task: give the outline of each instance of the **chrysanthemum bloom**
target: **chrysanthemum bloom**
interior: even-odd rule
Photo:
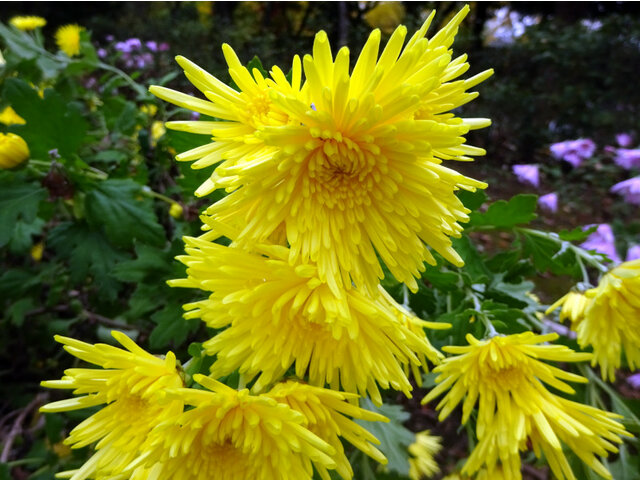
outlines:
[[[9,169],[17,166],[29,158],[30,153],[27,143],[18,135],[11,133],[4,134],[0,132],[0,169]]]
[[[372,445],[381,443],[373,435],[364,428],[347,417],[368,421],[379,421],[388,422],[387,418],[379,414],[359,408],[349,402],[358,399],[357,395],[312,386],[292,381],[288,381],[277,385],[264,395],[282,403],[289,405],[292,409],[301,413],[306,417],[308,429],[333,447],[335,453],[331,455],[337,466],[336,470],[345,480],[353,478],[353,471],[344,451],[340,436],[381,464],[387,464],[387,458],[376,448]],[[320,465],[318,471],[321,477],[325,480],[330,478],[328,471]]]
[[[620,265],[603,276],[597,287],[586,291],[584,295],[588,303],[583,312],[581,321],[572,326],[576,332],[579,345],[583,348],[593,347],[592,365],[599,365],[602,377],[614,382],[616,369],[620,368],[622,353],[624,352],[629,368],[634,371],[640,364],[640,260],[633,260]],[[566,302],[566,296],[555,303],[554,307]]]
[[[547,309],[546,313],[547,315],[561,306],[563,306],[559,315],[560,322],[568,318],[574,327],[581,322],[584,317],[585,311],[591,300],[583,292],[571,291],[568,293],[553,304]]]
[[[19,29],[24,31],[28,31],[45,26],[47,22],[44,18],[37,16],[17,16],[10,19],[9,23],[15,27]]]
[[[462,258],[452,249],[450,237],[459,236],[468,211],[453,193],[459,189],[473,190],[487,186],[441,165],[443,160],[471,160],[471,156],[485,154],[484,150],[463,144],[469,130],[488,126],[489,119],[462,119],[448,112],[472,100],[478,94],[466,92],[493,74],[491,69],[466,80],[457,80],[468,68],[465,54],[452,60],[451,46],[460,23],[470,8],[465,7],[450,23],[430,39],[423,38],[433,17],[403,46],[407,32],[404,26],[397,28],[379,57],[380,31],[371,33],[351,73],[348,48],[342,48],[334,59],[326,33],[317,33],[312,54],[304,57],[305,84],[301,87],[301,62],[294,58],[291,84],[275,66],[269,79],[264,79],[257,70],[248,73],[227,45],[223,49],[239,92],[233,90],[199,68],[179,58],[188,78],[207,96],[209,102],[155,86],[151,91],[165,100],[219,118],[224,121],[168,123],[169,127],[209,135],[215,141],[176,157],[180,160],[195,160],[198,168],[222,162],[197,194],[206,194],[220,187],[231,193],[206,211],[213,219],[242,229],[238,244],[250,245],[267,239],[284,226],[292,263],[317,263],[320,280],[328,282],[334,292],[354,286],[374,293],[383,274],[380,259],[394,276],[415,291],[424,262],[435,263],[431,248],[456,265],[462,265]]]
[[[425,478],[429,478],[439,472],[440,468],[433,457],[441,450],[441,438],[436,436],[431,435],[429,429],[416,434],[416,441],[409,446],[408,450],[410,455],[409,460],[409,477],[413,480],[420,480]]]
[[[618,183],[614,185],[611,189],[611,193],[616,193],[622,195],[625,201],[632,204],[636,205],[640,205],[640,175],[632,178]]]
[[[12,107],[9,106],[4,108],[0,114],[0,123],[8,126],[13,125],[22,125],[26,123],[24,119],[18,115]]]
[[[73,24],[60,27],[55,34],[55,39],[58,46],[67,56],[72,57],[80,53],[80,48],[81,34],[83,27]]]
[[[75,393],[83,396],[54,402],[42,407],[41,412],[59,412],[106,405],[74,428],[64,443],[75,448],[81,448],[97,442],[95,454],[79,469],[61,474],[74,480],[121,474],[138,455],[140,447],[153,427],[183,412],[183,405],[180,399],[163,400],[163,393],[166,389],[183,387],[183,381],[177,367],[175,355],[170,351],[164,359],[152,355],[142,349],[121,332],[113,331],[112,334],[127,350],[104,344],[92,345],[66,337],[56,336],[56,340],[65,345],[64,349],[78,358],[102,367],[102,369],[91,369],[75,368],[66,370],[62,380],[41,382],[44,387],[63,389],[73,389]]]
[[[251,395],[247,389],[237,391],[203,375],[194,375],[194,379],[208,390],[178,389],[168,393],[169,397],[179,399],[191,408],[172,420],[158,425],[150,434],[143,453],[129,468],[135,470],[130,480],[170,479],[175,480],[310,480],[313,475],[312,463],[322,469],[335,469],[337,465],[331,456],[336,452],[329,444],[307,429],[305,414],[264,395]]]
[[[206,235],[200,238],[186,238],[188,255],[177,258],[187,265],[188,278],[169,282],[173,286],[196,288],[212,292],[208,299],[186,305],[186,318],[201,318],[210,327],[218,329],[228,327],[204,344],[207,353],[217,357],[211,369],[214,377],[228,374],[237,369],[250,379],[260,374],[253,388],[258,391],[281,378],[292,365],[298,377],[304,378],[306,374],[313,385],[322,386],[329,384],[334,388],[369,396],[378,404],[382,402],[377,385],[402,391],[409,395],[412,388],[403,367],[413,364],[420,368],[425,357],[436,363],[441,354],[430,345],[423,328],[448,328],[449,324],[425,322],[406,313],[388,296],[380,294],[372,298],[353,288],[336,296],[325,282],[320,281],[317,267],[311,264],[289,263],[289,251],[286,247],[273,245],[257,245],[254,253],[213,243]]]
[[[616,443],[621,443],[620,435],[630,436],[617,420],[621,416],[571,401],[550,392],[543,384],[549,385],[567,394],[575,394],[574,390],[564,381],[587,382],[583,377],[559,369],[541,361],[577,362],[591,359],[590,353],[577,353],[565,346],[541,344],[558,339],[558,334],[535,335],[531,332],[493,338],[486,340],[478,340],[467,334],[468,346],[449,346],[442,349],[457,355],[447,358],[434,371],[441,373],[436,380],[438,384],[423,400],[429,401],[448,391],[437,407],[440,411],[440,420],[446,418],[458,404],[462,401],[462,424],[466,423],[474,407],[478,403],[476,432],[478,443],[463,468],[463,472],[472,475],[484,466],[491,471],[499,465],[510,473],[507,478],[520,479],[520,463],[519,450],[526,450],[529,442],[538,457],[543,452],[556,478],[575,479],[562,449],[562,443],[568,447],[592,469],[603,477],[611,479],[611,475],[594,455],[606,456],[608,452],[617,452]]]

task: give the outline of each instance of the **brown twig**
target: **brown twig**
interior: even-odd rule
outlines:
[[[22,411],[15,420],[9,433],[6,438],[0,458],[0,463],[6,463],[9,459],[9,457],[14,440],[23,430],[22,424],[23,424],[28,414],[42,404],[49,394],[44,393],[39,393]]]

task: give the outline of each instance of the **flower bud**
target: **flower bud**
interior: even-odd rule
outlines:
[[[29,149],[26,142],[18,135],[11,133],[4,134],[0,133],[0,169],[10,169],[22,163],[29,158]]]

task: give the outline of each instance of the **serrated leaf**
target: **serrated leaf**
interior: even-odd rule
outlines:
[[[87,225],[83,223],[73,223],[67,222],[61,224],[52,230],[48,238],[51,246],[61,257],[69,260],[71,281],[78,284],[90,276],[92,282],[100,292],[100,294],[111,300],[115,298],[120,284],[109,274],[117,263],[129,259],[126,254],[114,248],[100,232],[93,230]]]
[[[19,327],[23,324],[25,315],[28,311],[32,310],[36,305],[34,301],[31,297],[27,297],[18,300],[6,310],[6,316],[10,319],[12,324]]]
[[[29,223],[19,220],[15,224],[13,233],[9,243],[9,249],[11,252],[20,254],[25,253],[29,250],[33,243],[32,236],[41,234],[41,233],[46,222],[42,218],[36,217],[33,222]]]
[[[402,425],[411,416],[398,405],[394,405],[384,404],[378,408],[368,399],[362,399],[362,408],[374,411],[383,415],[389,419],[389,423],[375,422],[370,422],[356,421],[362,426],[372,433],[381,442],[378,448],[387,457],[388,461],[386,467],[389,471],[408,476],[409,471],[408,450],[409,445],[415,442],[415,434]]]
[[[97,184],[95,189],[89,191],[86,195],[85,201],[86,217],[90,225],[94,227],[103,226],[109,240],[119,246],[131,246],[134,238],[153,245],[162,245],[165,241],[165,231],[158,222],[150,199],[142,196],[140,185],[130,179],[109,179]]]
[[[66,101],[61,95],[51,88],[45,89],[44,98],[40,98],[36,90],[20,79],[14,78],[5,79],[4,95],[16,112],[26,121],[26,125],[14,125],[10,129],[22,137],[28,143],[32,158],[47,159],[49,150],[56,149],[63,158],[72,156],[77,151],[84,139],[87,128],[87,124],[81,113],[81,107],[78,103]]]
[[[594,226],[587,229],[583,229],[582,227],[577,227],[572,230],[563,230],[558,233],[561,240],[573,242],[583,242],[590,235],[597,230],[597,226]]]
[[[134,282],[139,283],[151,279],[156,283],[160,282],[172,272],[172,255],[168,252],[162,250],[145,244],[138,243],[135,247],[137,257],[135,259],[119,263],[113,270],[112,275],[119,280],[125,282]]]
[[[151,318],[157,325],[152,332],[149,339],[151,348],[154,349],[164,348],[170,344],[177,345],[183,344],[189,333],[193,332],[199,327],[199,320],[184,320],[183,315],[182,304],[170,302],[163,309],[151,316]]]
[[[537,196],[530,194],[518,194],[507,201],[500,200],[491,204],[485,213],[473,212],[470,215],[470,220],[469,224],[474,227],[481,226],[490,226],[500,228],[507,228],[528,223],[536,218]]]
[[[47,195],[45,190],[40,185],[32,183],[21,183],[14,177],[8,176],[4,176],[0,181],[0,247],[6,245],[14,234],[14,230],[18,221],[28,224],[32,224],[35,220],[40,202],[45,199]]]

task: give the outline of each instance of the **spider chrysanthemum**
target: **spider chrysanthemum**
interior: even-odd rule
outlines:
[[[316,387],[293,381],[278,384],[264,395],[290,406],[294,410],[300,412],[305,416],[307,428],[331,445],[335,451],[332,457],[336,463],[336,471],[345,480],[353,478],[353,471],[345,452],[341,441],[341,437],[362,451],[381,464],[386,464],[388,459],[372,444],[380,444],[379,440],[364,428],[349,418],[370,421],[379,421],[388,422],[387,418],[379,414],[365,410],[349,402],[357,399],[358,395]],[[321,466],[317,466],[318,472],[323,480],[327,480],[331,478],[327,470]]]
[[[437,436],[431,435],[429,430],[416,433],[416,441],[408,447],[409,455],[409,478],[412,480],[420,480],[433,477],[440,469],[434,457],[442,448],[441,442],[442,438]]]
[[[299,378],[307,377],[311,383],[318,386],[329,384],[333,388],[370,396],[377,404],[382,403],[378,387],[399,389],[409,395],[412,388],[403,367],[426,367],[426,359],[437,363],[441,355],[428,341],[424,328],[449,328],[449,324],[425,322],[409,314],[383,292],[372,298],[353,288],[337,297],[328,286],[320,280],[317,267],[311,264],[289,264],[289,248],[275,245],[256,245],[253,252],[212,243],[208,238],[187,238],[186,255],[177,258],[187,265],[188,278],[169,282],[173,286],[196,288],[212,292],[208,299],[186,305],[186,318],[201,318],[210,327],[224,330],[203,344],[208,354],[217,356],[211,370],[214,377],[228,374],[237,369],[251,380],[258,375],[254,389],[258,391],[281,378],[291,366]]]
[[[257,69],[248,72],[227,45],[223,49],[239,91],[232,89],[184,59],[178,59],[190,80],[206,95],[208,102],[156,86],[151,91],[165,100],[219,118],[222,122],[169,122],[168,127],[209,135],[213,142],[177,156],[178,160],[196,160],[196,168],[219,164],[211,177],[196,193],[205,194],[222,187],[230,194],[206,210],[210,218],[240,228],[239,244],[261,243],[283,228],[293,262],[317,263],[320,280],[326,281],[335,292],[355,286],[375,293],[384,262],[390,272],[414,291],[425,262],[435,263],[431,248],[456,265],[463,265],[460,256],[452,249],[450,237],[459,236],[468,211],[454,194],[457,189],[473,190],[487,186],[441,165],[444,160],[471,160],[471,156],[484,154],[484,150],[464,144],[468,130],[488,126],[489,119],[460,119],[449,111],[472,100],[478,94],[466,92],[491,75],[490,69],[466,80],[458,79],[469,68],[465,54],[454,59],[450,48],[459,25],[468,11],[467,6],[431,39],[424,38],[433,14],[405,45],[407,29],[402,25],[392,35],[380,56],[380,30],[372,32],[351,72],[348,48],[343,48],[333,57],[326,33],[317,33],[311,55],[294,59],[291,83],[276,66],[266,80]]]
[[[568,293],[549,309],[562,305],[561,316],[568,316],[572,322],[572,329],[576,331],[579,345],[583,348],[593,347],[592,365],[600,365],[601,377],[615,381],[615,370],[621,367],[623,352],[628,366],[632,371],[640,366],[640,260],[633,260],[617,266],[603,276],[597,287],[584,292],[583,299],[578,301]],[[566,315],[565,311],[576,312]]]
[[[73,389],[74,393],[82,396],[50,403],[40,409],[44,412],[60,412],[104,405],[101,409],[74,428],[64,443],[74,448],[81,448],[95,443],[96,452],[80,469],[60,474],[73,480],[82,480],[89,478],[116,476],[126,471],[128,466],[139,454],[139,449],[154,426],[182,412],[183,404],[178,398],[166,401],[162,398],[164,390],[183,386],[183,380],[177,368],[175,355],[170,351],[164,359],[152,355],[142,349],[121,332],[113,331],[112,334],[127,350],[104,344],[88,344],[71,338],[56,336],[56,340],[63,344],[67,351],[78,358],[103,368],[99,369],[74,368],[66,370],[62,380],[41,382],[44,387],[60,389]]]
[[[336,462],[331,458],[335,451],[332,446],[306,428],[307,421],[304,414],[265,395],[251,395],[248,389],[238,391],[203,375],[195,375],[194,379],[208,390],[178,389],[168,392],[169,397],[182,400],[189,408],[179,416],[156,427],[150,434],[142,455],[129,467],[135,470],[130,480],[154,480],[159,479],[190,480],[312,480],[314,463],[320,470],[336,468]]]
[[[442,349],[456,355],[446,359],[435,370],[440,374],[436,380],[438,384],[423,400],[429,401],[446,392],[445,396],[438,405],[441,420],[447,417],[458,404],[462,401],[462,422],[466,423],[477,402],[478,408],[476,431],[478,442],[463,469],[463,473],[473,474],[485,466],[490,471],[500,467],[514,480],[521,479],[519,450],[527,450],[529,443],[538,457],[542,452],[558,480],[576,479],[563,452],[563,443],[593,470],[605,478],[612,479],[611,474],[595,456],[607,456],[609,452],[617,452],[616,444],[621,443],[620,435],[630,436],[617,420],[621,416],[571,401],[550,392],[544,383],[568,395],[576,392],[564,381],[587,382],[584,378],[542,362],[541,360],[567,362],[585,361],[591,358],[591,354],[575,352],[564,346],[541,343],[557,339],[557,334],[538,335],[527,333],[495,337],[488,340],[478,340],[467,334],[468,346],[450,346]]]

